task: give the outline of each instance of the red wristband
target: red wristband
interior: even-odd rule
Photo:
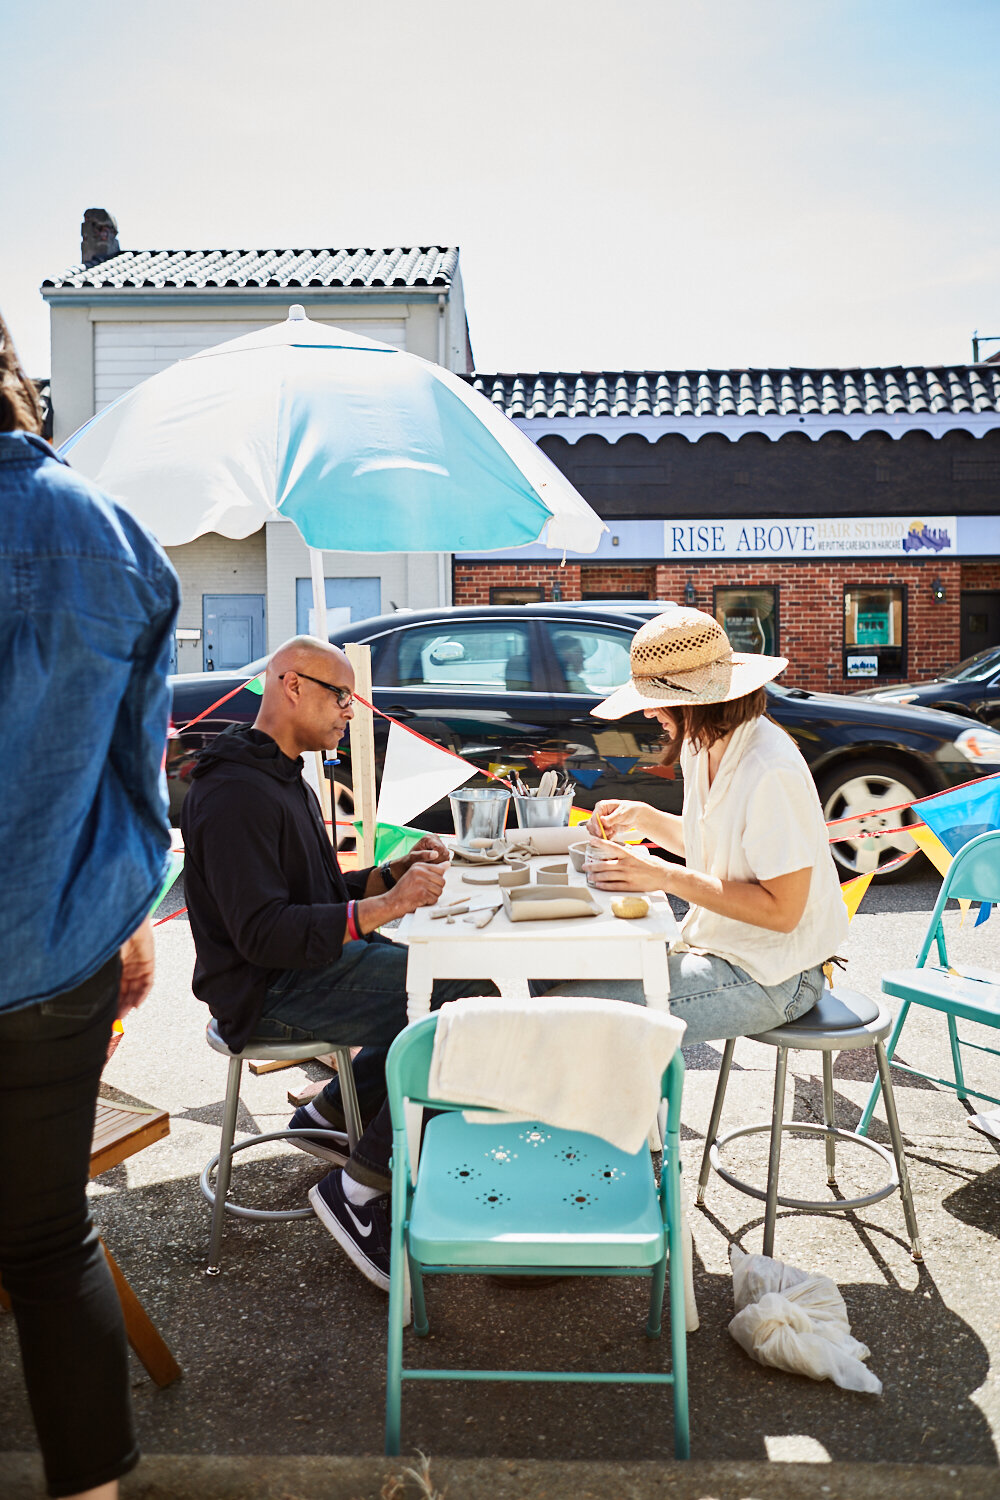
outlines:
[[[360,939],[360,933],[357,926],[355,911],[356,906],[356,902],[352,900],[347,904],[346,927],[346,934],[348,941],[354,941]]]

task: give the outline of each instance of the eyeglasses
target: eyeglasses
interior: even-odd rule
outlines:
[[[323,687],[335,696],[339,707],[346,708],[352,705],[354,698],[352,690],[342,687],[336,686],[314,677],[309,674],[298,671],[294,674]],[[279,674],[279,680],[283,680],[287,673]]]

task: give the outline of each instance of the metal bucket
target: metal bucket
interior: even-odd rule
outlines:
[[[524,828],[559,827],[569,825],[574,796],[573,792],[563,795],[548,797],[522,796],[514,794],[513,798],[519,827]]]
[[[459,843],[467,845],[471,839],[478,838],[495,839],[503,836],[511,793],[503,787],[463,788],[450,794],[449,798],[456,835]]]

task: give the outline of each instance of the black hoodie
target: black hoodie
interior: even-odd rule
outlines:
[[[345,935],[347,901],[362,896],[370,870],[341,874],[314,792],[301,779],[302,761],[287,757],[269,735],[241,724],[223,731],[199,756],[180,818],[185,846],[185,891],[196,950],[193,990],[208,1005],[228,1046],[238,1051],[251,1036],[261,1014],[268,985],[285,969],[316,969],[340,959]]]

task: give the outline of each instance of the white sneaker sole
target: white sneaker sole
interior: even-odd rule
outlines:
[[[369,1282],[387,1294],[390,1287],[389,1277],[374,1265],[372,1261],[365,1256],[363,1250],[331,1211],[319,1192],[317,1183],[309,1192],[308,1197],[316,1216],[344,1251],[355,1266]]]

